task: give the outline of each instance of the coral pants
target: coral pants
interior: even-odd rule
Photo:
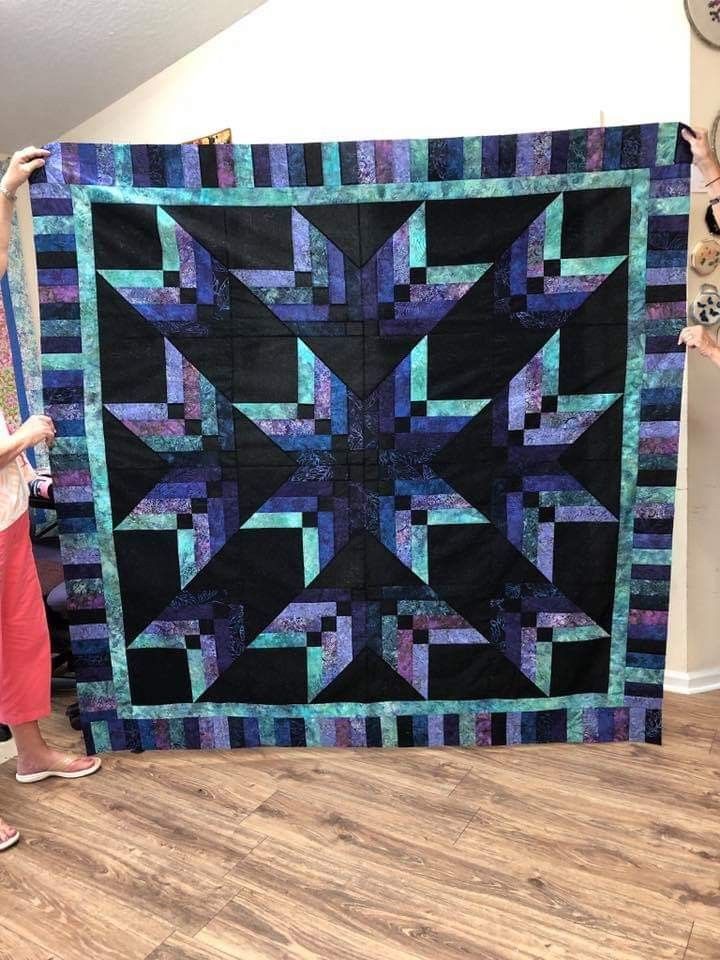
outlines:
[[[25,514],[0,533],[0,723],[15,725],[37,720],[50,713],[50,687],[51,665],[50,642],[42,595],[29,537],[29,515]]]

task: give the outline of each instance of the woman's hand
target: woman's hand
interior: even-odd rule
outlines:
[[[8,167],[0,182],[13,196],[19,187],[28,180],[33,171],[45,165],[45,158],[51,155],[49,151],[31,146],[15,152],[12,156]]]
[[[25,448],[33,447],[43,442],[47,443],[51,445],[55,437],[55,427],[50,417],[43,415],[33,415],[26,420],[15,432],[15,438],[22,439]]]
[[[720,167],[711,147],[707,130],[700,127],[695,127],[692,132],[687,128],[682,128],[681,133],[682,137],[690,146],[694,162],[705,179],[709,181],[720,175]]]
[[[679,339],[679,344],[684,344],[690,349],[696,349],[701,356],[715,360],[715,362],[720,363],[720,348],[706,328],[700,325],[685,327],[681,333]]]

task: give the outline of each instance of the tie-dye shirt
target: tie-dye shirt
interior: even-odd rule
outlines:
[[[29,494],[26,475],[29,465],[25,457],[22,455],[0,469],[0,531],[6,529],[22,516],[28,508]],[[0,411],[0,438],[6,438],[10,434],[3,414]]]

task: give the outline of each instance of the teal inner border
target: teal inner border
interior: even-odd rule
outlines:
[[[496,179],[331,187],[166,189],[162,188],[72,186],[73,217],[42,217],[41,232],[76,233],[83,354],[72,356],[72,367],[83,370],[85,387],[85,429],[94,500],[113,674],[113,691],[120,719],[163,719],[222,716],[300,718],[524,712],[623,706],[632,555],[633,513],[636,493],[641,396],[645,355],[644,311],[645,307],[647,224],[650,207],[663,206],[649,197],[650,174],[646,169]],[[628,348],[624,415],[618,552],[610,659],[610,680],[607,694],[580,694],[550,698],[366,703],[276,705],[193,703],[136,707],[131,703],[119,585],[115,560],[108,478],[104,455],[96,289],[91,207],[93,203],[145,203],[161,205],[288,205],[409,200],[487,198],[624,187],[630,189],[631,209],[629,244]],[[66,366],[59,356],[45,366]]]

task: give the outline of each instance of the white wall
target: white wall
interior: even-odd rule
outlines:
[[[680,0],[605,0],[601,3],[558,0],[269,0],[259,9],[120,100],[67,133],[63,139],[144,142],[176,142],[231,125],[236,142],[268,142],[459,135],[597,125],[604,110],[606,124],[686,119],[690,105],[689,31]]]
[[[2,28],[0,35],[0,89],[3,93],[0,111],[0,149],[6,152],[31,142],[53,139],[61,132],[118,99],[233,23],[261,0],[111,0],[1,0],[0,9]]]

